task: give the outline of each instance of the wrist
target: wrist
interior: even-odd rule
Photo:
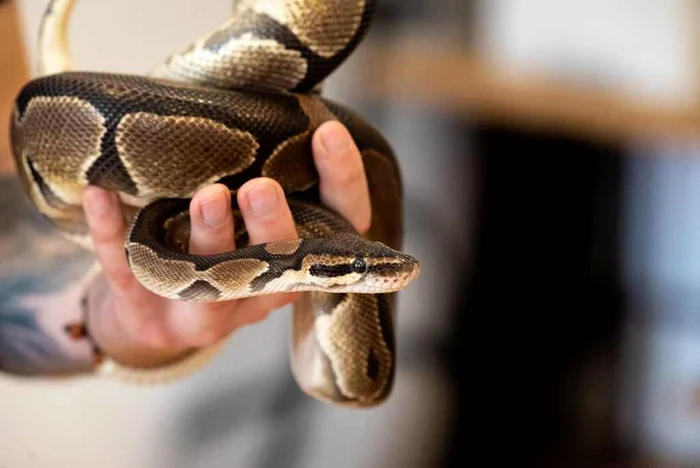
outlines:
[[[110,286],[103,274],[98,274],[88,287],[85,298],[86,318],[94,344],[99,348],[99,352],[122,365],[137,368],[155,368],[174,363],[192,352],[190,348],[170,344],[166,345],[154,345],[142,334],[128,330],[120,314],[125,312],[112,293]]]

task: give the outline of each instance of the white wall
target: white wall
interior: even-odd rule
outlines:
[[[78,0],[71,24],[71,50],[77,66],[82,69],[136,73],[144,73],[172,51],[179,49],[226,20],[230,16],[231,3],[226,0],[192,0],[150,1],[128,0],[115,1],[95,0]],[[42,14],[49,0],[18,0],[25,27],[25,35],[29,52],[33,57],[35,53],[35,42]]]
[[[478,0],[479,19],[482,23],[480,38],[485,49],[499,62],[519,70],[541,74],[568,82],[580,83],[615,93],[627,98],[649,101],[672,109],[690,104],[689,96],[697,96],[699,77],[697,22],[697,3],[692,0],[620,0],[612,2],[608,0],[523,0],[516,2],[508,0]]]

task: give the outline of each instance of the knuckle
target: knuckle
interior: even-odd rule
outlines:
[[[181,327],[180,337],[183,342],[190,347],[204,347],[213,345],[225,338],[231,331],[233,319],[237,308],[235,304],[229,301],[207,303],[198,319],[194,322],[190,322],[185,328]]]
[[[281,293],[279,294],[273,294],[263,298],[261,298],[261,305],[253,316],[255,322],[265,319],[272,311],[288,305],[298,300],[301,295],[300,293]]]
[[[95,244],[102,244],[100,245],[115,243],[119,243],[123,242],[122,235],[124,231],[122,224],[113,222],[105,221],[105,222],[90,226],[90,234]]]
[[[271,313],[273,309],[278,308],[286,304],[282,304],[275,307],[258,309],[255,313],[251,314],[245,324],[253,324],[261,322],[267,319]]]
[[[111,231],[103,226],[91,226],[90,234],[95,244],[107,244],[113,242],[115,237]]]
[[[353,223],[355,227],[360,234],[365,234],[369,232],[372,226],[371,217],[369,216],[361,216]]]
[[[358,191],[362,189],[365,174],[361,166],[353,165],[343,171],[339,171],[335,185],[337,189],[345,191]]]
[[[264,321],[270,314],[273,310],[282,306],[271,306],[267,303],[263,303],[246,311],[245,317],[239,320],[236,327],[240,327],[257,323]]]
[[[198,333],[186,339],[188,345],[194,347],[205,347],[213,345],[217,343],[227,335],[223,330],[214,327],[210,327],[205,329]]]
[[[137,280],[133,275],[130,270],[119,269],[117,270],[107,271],[106,275],[111,284],[115,287],[121,290],[128,289],[135,285]]]
[[[171,338],[166,331],[164,324],[160,323],[159,321],[151,320],[145,324],[138,334],[138,339],[148,348],[159,351],[168,350],[172,349],[176,344]]]
[[[157,350],[168,349],[172,343],[166,331],[166,327],[164,321],[154,316],[143,317],[138,314],[125,314],[121,319],[129,333],[131,338],[137,343],[150,349]]]

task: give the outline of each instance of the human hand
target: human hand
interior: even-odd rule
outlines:
[[[116,194],[96,187],[90,187],[85,193],[84,206],[91,235],[102,271],[91,286],[88,295],[88,318],[92,337],[107,355],[125,365],[137,367],[150,367],[168,363],[195,349],[212,345],[239,328],[265,319],[272,310],[282,307],[298,299],[299,294],[277,294],[217,303],[194,303],[169,300],[150,292],[140,284],[130,270],[124,250],[126,227],[123,211]],[[368,231],[371,220],[371,210],[368,187],[361,156],[347,129],[337,122],[326,122],[315,132],[312,144],[313,156],[320,178],[321,202],[346,218],[361,233]],[[252,244],[299,238],[281,186],[272,179],[258,178],[243,185],[238,192],[237,199]],[[191,226],[190,252],[204,255],[221,253],[235,249],[230,193],[224,185],[214,184],[200,190],[193,198],[190,206]]]

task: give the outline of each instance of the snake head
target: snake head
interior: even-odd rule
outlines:
[[[416,258],[392,248],[380,242],[368,240],[361,236],[348,233],[337,233],[322,239],[325,253],[308,255],[304,262],[310,283],[337,292],[373,294],[396,292],[404,288],[420,275],[420,264]]]

